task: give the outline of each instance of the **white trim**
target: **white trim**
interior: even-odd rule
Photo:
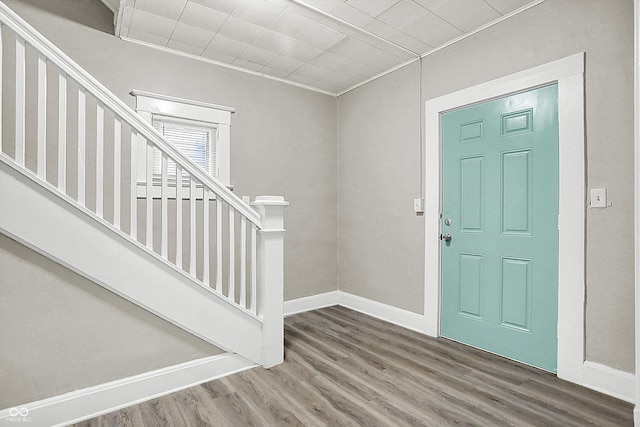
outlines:
[[[29,426],[64,426],[86,420],[129,406],[242,371],[258,366],[236,354],[227,353],[219,355],[207,357],[161,369],[79,390],[27,404],[16,406],[28,409]],[[0,411],[0,419],[8,423],[12,418],[10,412],[12,407]]]
[[[409,329],[422,333],[424,333],[424,316],[419,314],[365,298],[342,291],[338,291],[338,304],[342,306],[371,316],[391,323]]]
[[[290,300],[285,302],[285,308],[284,312],[286,316],[336,305],[342,306],[351,309],[405,328],[420,332],[424,332],[424,316],[422,315],[372,300],[343,291],[338,290],[321,294]]]
[[[159,94],[138,90],[133,90],[129,93],[133,96],[138,97],[144,97],[153,99],[158,100],[163,100],[168,101],[172,103],[181,104],[192,105],[198,107],[202,107],[208,109],[219,110],[234,113],[236,109],[234,107],[230,107],[199,101],[182,98],[175,97],[167,95]]]
[[[325,293],[309,296],[287,301],[284,302],[284,315],[285,317],[304,312],[318,309],[336,305],[338,304],[338,291],[331,291]]]
[[[636,399],[635,382],[636,379],[634,374],[616,369],[597,363],[589,361],[584,361],[584,377],[583,386],[587,387],[606,394],[631,403],[635,403]]]
[[[559,60],[433,99],[426,102],[425,117],[426,138],[425,147],[425,198],[426,202],[425,219],[425,290],[424,295],[425,333],[432,336],[439,336],[440,304],[440,243],[439,239],[441,191],[440,114],[445,111],[504,96],[554,82],[558,82],[558,105],[560,142],[559,147],[560,170],[559,177],[559,269],[558,314],[558,377],[580,384],[583,383],[584,341],[585,192],[584,97],[584,53],[578,53]]]

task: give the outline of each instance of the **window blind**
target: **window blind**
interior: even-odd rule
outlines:
[[[153,117],[153,127],[159,132],[171,143],[187,156],[208,172],[215,177],[217,174],[215,150],[215,144],[217,133],[216,128],[197,123],[191,124],[175,121],[162,117]],[[161,171],[161,153],[156,149],[153,154],[153,171],[154,175],[160,175]],[[176,171],[176,167],[174,162],[169,160],[167,168],[168,175],[175,177]]]

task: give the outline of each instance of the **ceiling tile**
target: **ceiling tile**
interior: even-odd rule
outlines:
[[[347,4],[352,6],[356,8],[370,16],[375,17],[381,13],[388,9],[400,0],[346,0]]]
[[[417,3],[424,7],[433,12],[436,11],[442,7],[454,1],[455,0],[413,0]],[[511,0],[507,0],[505,1],[509,1]]]
[[[454,1],[438,9],[436,13],[442,18],[453,25],[465,32],[469,32],[487,23],[500,17],[501,15],[484,1],[470,0],[454,0]]]
[[[279,53],[284,51],[296,43],[296,39],[287,36],[271,30],[265,29],[256,39],[252,44],[258,47],[263,48],[269,50],[273,52]]]
[[[250,44],[243,42],[224,36],[220,34],[216,34],[213,39],[204,52],[205,57],[206,56],[213,52],[224,54],[232,57],[235,59],[240,53],[246,49]]]
[[[342,67],[342,72],[349,75],[353,75],[364,76],[369,77],[376,74],[378,72],[373,68],[368,66],[352,60],[347,61]]]
[[[268,64],[269,67],[277,69],[288,74],[294,71],[303,65],[304,65],[304,62],[296,59],[281,55],[279,55],[273,60]]]
[[[516,10],[522,7],[531,2],[531,0],[484,0],[489,4],[496,10],[503,15],[507,14]]]
[[[119,25],[121,36],[171,48],[242,68],[291,81],[334,93],[339,93],[389,69],[413,59],[417,56],[489,23],[528,4],[534,0],[122,0],[123,13]]]
[[[217,10],[226,14],[230,14],[237,5],[240,0],[188,0],[191,2],[199,4],[207,7],[213,9]]]
[[[325,17],[324,15],[314,10],[296,3],[292,3],[290,2],[285,11],[291,12],[304,17],[313,21],[318,22],[322,21]]]
[[[278,54],[274,52],[254,46],[248,46],[243,52],[238,55],[238,58],[252,62],[257,64],[266,65],[274,59]]]
[[[400,1],[384,12],[378,15],[377,19],[393,27],[398,28],[416,21],[427,15],[428,11],[424,8],[411,0],[400,0]],[[477,2],[479,0],[472,0]]]
[[[226,55],[226,54],[212,50],[208,49],[207,49],[203,52],[202,56],[213,60],[218,61],[223,63],[232,64],[236,58],[235,56]]]
[[[207,30],[216,32],[218,30],[228,17],[228,14],[210,8],[190,1],[186,6],[180,18],[180,22]]]
[[[251,71],[258,72],[264,68],[263,64],[258,64],[250,61],[238,58],[231,64]]]
[[[191,54],[195,55],[200,56],[204,48],[193,46],[195,45],[188,44],[175,40],[169,40],[166,47],[173,49]]]
[[[382,22],[377,20],[373,20],[364,26],[363,29],[382,38],[385,38],[391,34],[392,34],[398,31],[394,28]]]
[[[178,22],[174,31],[171,37],[171,40],[188,44],[200,49],[200,53],[209,43],[215,34],[215,32],[205,30]]]
[[[344,0],[304,0],[303,3],[326,12],[330,12],[334,9],[342,4]]]
[[[428,15],[418,21],[407,26],[402,27],[402,31],[418,40],[431,46],[439,46],[450,40],[451,40],[463,35],[462,31],[445,21],[440,17],[430,13]]]
[[[345,63],[349,62],[348,58],[329,52],[324,52],[310,61],[308,63],[315,65],[334,71],[340,71]]]
[[[290,74],[293,76],[298,75],[303,76],[310,79],[315,80],[321,76],[329,72],[330,70],[311,64],[305,64]]]
[[[264,29],[263,27],[229,16],[227,19],[218,31],[218,33],[233,39],[249,43],[253,42]]]
[[[178,20],[188,0],[136,0],[135,7],[138,10],[142,10],[150,13],[168,18],[174,20]]]
[[[396,32],[396,33],[389,35],[388,38],[391,42],[395,43],[417,54],[421,54],[426,52],[432,49],[433,47],[422,42],[402,32]]]
[[[296,59],[306,62],[312,59],[321,54],[323,50],[302,41],[298,41],[298,42],[282,53],[282,55]]]
[[[241,0],[231,13],[231,15],[235,17],[251,23],[265,27],[277,17],[283,9],[283,6],[279,6],[264,0]]]
[[[361,27],[372,21],[373,17],[345,3],[339,6],[332,11],[331,14],[347,22],[356,26]]]
[[[309,31],[317,22],[293,12],[287,9],[272,22],[269,28],[282,34],[295,38],[299,38]]]
[[[131,29],[132,29],[150,34],[154,34],[164,38],[164,37],[169,38],[176,24],[176,21],[140,10],[135,9],[131,21]]]
[[[307,43],[322,49],[327,49],[333,46],[337,43],[346,38],[346,35],[321,24],[318,24],[300,39],[306,43]]]

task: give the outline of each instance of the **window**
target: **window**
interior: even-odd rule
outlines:
[[[217,130],[217,126],[210,124],[181,120],[163,116],[155,116],[152,120],[153,127],[171,143],[183,152],[214,177],[218,179],[219,173],[216,160]],[[161,156],[159,151],[154,151],[153,164],[153,171],[154,177],[161,174]],[[175,178],[176,168],[174,162],[169,162],[167,172],[170,178]]]
[[[230,118],[235,109],[227,107],[138,91],[130,93],[136,97],[136,111],[170,142],[204,169],[225,185],[230,186]],[[161,168],[161,156],[159,151],[155,151],[152,164],[154,179],[154,184],[159,183]],[[138,156],[138,184],[144,184],[146,165],[146,156]],[[168,172],[171,182],[175,182],[175,165],[171,160],[168,164]]]

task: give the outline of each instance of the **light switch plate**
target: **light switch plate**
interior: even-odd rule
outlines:
[[[423,213],[424,211],[424,199],[420,198],[416,198],[415,200],[414,198],[414,212],[417,213]]]
[[[591,189],[591,193],[590,206],[593,208],[607,208],[607,197],[606,188],[595,188]]]

